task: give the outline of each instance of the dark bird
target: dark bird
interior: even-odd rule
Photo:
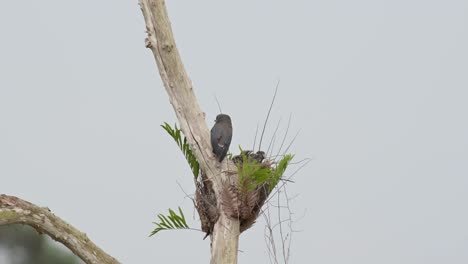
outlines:
[[[228,115],[220,114],[216,117],[215,124],[211,130],[211,143],[213,152],[220,162],[224,159],[228,151],[231,142],[233,130],[232,127],[231,119]]]

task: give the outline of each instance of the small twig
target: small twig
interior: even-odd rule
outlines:
[[[285,264],[287,263],[285,257],[285,249],[284,236],[282,227],[281,214],[280,193],[280,191],[279,190],[277,194],[278,200],[277,202],[278,206],[278,210],[277,208],[278,214],[279,228],[280,238],[281,236],[282,251],[283,259],[285,262]]]
[[[215,99],[218,106],[218,108],[221,115],[222,111],[218,100],[216,94],[214,94]]]
[[[284,156],[295,141],[300,132],[300,130],[299,130],[291,141],[287,148],[284,150],[283,154]]]
[[[297,165],[303,162],[304,162],[308,161],[306,162],[313,160],[310,158],[305,158],[301,160],[296,162],[290,162],[289,165]]]
[[[272,258],[276,264],[278,263],[278,262],[274,237],[273,229],[270,221],[271,217],[270,213],[269,206],[267,206],[266,210],[268,213],[268,215],[264,213],[263,214],[264,217],[266,222],[266,228],[268,232],[265,236],[265,239],[269,238],[268,239],[267,244],[267,248],[269,252],[270,264],[272,261],[271,262]]]
[[[282,149],[285,141],[287,137],[290,126],[291,119],[292,115],[292,114],[291,112],[288,119],[288,123],[287,126],[286,131],[281,144],[279,150],[278,148],[278,152],[276,156],[278,156]]]
[[[290,182],[292,177],[301,169],[311,161],[309,160],[307,160],[307,161],[288,177],[286,178],[282,178],[281,181],[281,185],[276,187],[275,189],[269,196],[265,202],[265,203],[269,202],[272,198],[278,191],[279,190],[285,186],[287,182]]]
[[[176,180],[176,182],[182,192],[185,194],[184,198],[188,198],[192,200],[192,201],[196,201],[190,196],[192,195],[187,194],[179,182],[179,181]]]
[[[279,79],[278,81],[275,90],[275,92],[271,103],[268,111],[266,119],[264,125],[261,135],[260,141],[259,144],[259,151],[261,150],[261,146],[263,137],[266,127],[267,123],[268,123],[268,119],[270,115],[273,105],[274,104],[278,89],[280,81]]]
[[[288,196],[286,188],[285,190],[284,188],[284,194],[286,198],[286,203],[288,212],[290,216],[289,227],[289,237],[287,249],[287,255],[285,259],[285,263],[289,263],[290,254],[292,237],[293,230],[292,225],[293,224],[292,217],[293,214],[291,210],[289,202],[292,200]]]
[[[271,147],[271,152],[273,152],[273,145],[276,138],[276,134],[280,125],[281,121],[281,117],[278,122],[274,132],[272,136],[272,140],[271,138],[270,143],[266,152],[266,156],[268,157],[269,156],[268,154],[270,150]]]
[[[252,151],[256,150],[255,149],[256,141],[258,132],[259,124],[257,123],[255,134],[253,146]]]

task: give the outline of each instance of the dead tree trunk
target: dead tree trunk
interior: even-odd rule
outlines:
[[[199,162],[201,171],[211,183],[217,202],[219,217],[216,222],[211,237],[212,242],[211,255],[211,264],[237,264],[237,257],[239,233],[239,220],[228,217],[223,211],[220,197],[224,184],[237,181],[236,166],[231,161],[220,163],[213,157],[209,131],[205,121],[205,115],[202,111],[195,96],[191,81],[187,74],[176,46],[164,0],[140,0],[140,4],[145,20],[148,36],[146,40],[146,45],[153,52],[159,71],[162,80],[183,132],[187,139],[195,156]]]

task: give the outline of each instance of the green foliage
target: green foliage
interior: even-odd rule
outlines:
[[[290,162],[294,156],[290,154],[285,155],[278,163],[278,165],[274,169],[269,166],[266,166],[251,158],[239,147],[241,152],[242,159],[242,163],[237,165],[238,172],[239,176],[239,180],[241,188],[245,191],[250,191],[255,189],[265,183],[269,183],[269,193],[275,187],[281,178]]]
[[[290,162],[293,159],[294,155],[288,154],[287,154],[279,161],[277,166],[273,173],[270,184],[269,189],[270,192],[277,184],[281,178]]]
[[[271,169],[268,167],[262,167],[262,164],[255,160],[251,159],[247,156],[245,152],[240,149],[242,157],[242,164],[237,165],[239,177],[240,185],[247,190],[244,191],[250,191],[255,189],[262,184],[266,182],[270,179],[271,175]]]
[[[150,233],[150,237],[161,231],[165,230],[180,229],[189,229],[189,227],[187,223],[184,215],[180,207],[179,206],[179,211],[180,215],[179,215],[171,209],[167,209],[169,210],[169,215],[166,216],[162,214],[158,214],[157,217],[159,218],[160,222],[153,222],[157,227]]]
[[[175,124],[173,129],[166,121],[165,124],[160,126],[165,129],[170,136],[174,139],[182,151],[185,157],[188,162],[191,169],[194,175],[195,179],[197,179],[199,175],[200,170],[199,168],[199,164],[192,151],[190,148],[190,146],[187,142],[186,138],[182,136],[181,129],[178,128],[176,124]]]

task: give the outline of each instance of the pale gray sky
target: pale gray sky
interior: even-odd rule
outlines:
[[[288,186],[290,195],[298,194],[292,205],[296,217],[304,216],[296,225],[292,247],[292,263],[423,264],[468,263],[468,5],[467,1],[366,0],[350,1],[241,1],[168,1],[169,11],[179,48],[210,127],[218,111],[213,96],[214,92],[233,119],[234,136],[231,150],[237,151],[237,145],[249,146],[252,142],[256,124],[263,120],[277,80],[282,79],[277,103],[274,107],[268,139],[279,117],[285,122],[292,112],[292,132],[302,130],[292,150],[298,158],[310,157],[314,160],[295,176],[296,183]],[[209,263],[209,240],[202,241],[203,234],[191,231],[169,232],[148,239],[156,213],[181,206],[190,217],[191,226],[199,227],[199,222],[191,218],[193,207],[177,185],[177,180],[189,194],[194,190],[190,171],[177,147],[158,125],[176,120],[159,77],[151,52],[144,47],[145,27],[137,1],[46,0],[42,1],[1,1],[0,6],[0,192],[18,196],[44,206],[85,232],[101,247],[124,263]],[[240,238],[240,263],[268,263],[262,220]]]

